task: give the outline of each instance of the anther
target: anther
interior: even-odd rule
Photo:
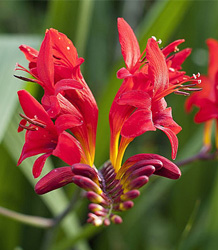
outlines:
[[[23,114],[20,114],[20,116],[24,119],[29,122],[29,123],[42,128],[46,128],[46,124],[43,122],[37,119],[37,116],[33,116],[35,117],[33,118],[32,119]],[[38,129],[33,129],[36,130]]]
[[[151,37],[156,41],[157,41],[157,38],[154,36]]]
[[[20,124],[19,123],[19,127],[20,127],[27,130],[33,131],[37,131],[39,129],[37,127],[33,127],[27,126]]]
[[[189,96],[190,94],[186,92],[181,91],[177,90],[179,91],[175,91],[174,93],[180,95]]]

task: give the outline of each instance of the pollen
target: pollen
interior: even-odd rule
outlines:
[[[71,47],[67,46],[67,50],[70,50],[70,48]]]

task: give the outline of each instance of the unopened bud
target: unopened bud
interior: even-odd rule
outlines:
[[[116,215],[115,215],[114,214],[110,216],[111,221],[115,224],[121,224],[122,222],[122,218],[120,216]]]
[[[75,175],[72,179],[73,182],[80,187],[86,190],[87,191],[92,191],[98,194],[101,194],[102,192],[101,188],[94,182],[88,178],[83,176],[77,175]]]
[[[99,211],[103,211],[107,210],[100,205],[98,204],[90,203],[92,204],[88,204],[90,205],[88,206],[90,211],[94,212]]]
[[[89,213],[88,216],[89,217],[87,221],[89,223],[91,223],[96,226],[101,226],[103,223],[103,221],[101,217],[99,217],[92,213]]]
[[[107,218],[104,219],[104,224],[105,226],[109,226],[110,224],[110,220]]]
[[[149,181],[149,178],[146,176],[141,176],[137,178],[130,182],[126,187],[127,190],[138,189],[144,185]]]
[[[134,205],[135,204],[131,201],[126,201],[124,202],[119,204],[119,208],[121,211],[125,211],[133,207]]]
[[[104,203],[105,201],[100,195],[92,191],[88,191],[86,194],[86,196],[91,202],[98,203]]]
[[[154,173],[155,171],[155,167],[151,165],[147,165],[149,166],[145,166],[135,170],[131,173],[127,179],[129,181],[130,181],[140,176],[148,176],[148,177]]]
[[[140,195],[140,191],[136,189],[129,191],[126,193],[122,195],[120,196],[122,197],[120,197],[122,201],[126,201],[131,200],[136,198]]]
[[[75,175],[79,175],[90,178],[92,180],[97,181],[98,179],[98,174],[95,169],[89,166],[89,165],[78,163],[80,164],[74,164],[72,167],[72,171]]]

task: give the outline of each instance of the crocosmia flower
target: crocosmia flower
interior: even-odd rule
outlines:
[[[204,140],[204,145],[206,148],[210,148],[211,144],[212,122],[213,120],[218,121],[218,41],[212,39],[208,39],[207,44],[209,51],[209,61],[208,72],[207,76],[203,74],[200,78],[201,82],[200,86],[202,87],[202,91],[193,94],[187,99],[186,104],[186,109],[188,112],[191,111],[192,107],[195,106],[199,108],[198,112],[195,116],[195,123],[205,123]],[[218,134],[216,129],[216,148],[218,148]]]
[[[97,126],[98,110],[96,102],[80,71],[80,66],[85,60],[78,57],[76,49],[70,40],[63,34],[53,29],[47,30],[39,51],[25,45],[19,46],[29,63],[29,70],[18,64],[16,69],[28,72],[33,78],[28,78],[21,76],[15,76],[23,80],[37,83],[45,90],[40,104],[29,93],[23,90],[18,92],[20,102],[24,112],[19,127],[19,132],[26,128],[26,140],[18,164],[30,156],[41,154],[33,166],[33,177],[39,177],[46,159],[51,155],[57,156],[67,164],[62,167],[53,169],[38,181],[35,187],[36,194],[44,194],[72,182],[86,191],[86,197],[92,202],[89,206],[88,222],[97,225],[123,222],[121,217],[116,213],[130,209],[134,205],[133,200],[140,195],[139,189],[147,183],[152,174],[172,179],[178,179],[181,174],[179,168],[171,161],[160,155],[143,153],[132,156],[123,163],[123,156],[128,145],[136,137],[148,131],[162,130],[168,137],[172,147],[172,159],[176,157],[178,145],[177,135],[182,128],[172,119],[172,109],[168,107],[165,98],[170,92],[187,95],[187,91],[192,90],[197,81],[196,76],[188,77],[181,69],[181,65],[190,53],[191,49],[186,49],[174,54],[178,50],[177,46],[185,40],[177,40],[163,49],[159,48],[160,40],[158,41],[153,37],[148,40],[145,50],[141,53],[137,40],[131,28],[123,19],[119,17],[118,22],[119,38],[123,57],[126,66],[117,72],[117,77],[123,81],[119,90],[115,97],[110,110],[109,119],[111,136],[110,147],[110,159],[99,170],[94,166],[96,132]],[[192,82],[184,85],[188,81]]]

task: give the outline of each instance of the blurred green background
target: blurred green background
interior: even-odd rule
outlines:
[[[21,44],[26,44],[38,49],[42,40],[46,28],[53,27],[66,34],[73,42],[77,48],[80,56],[85,58],[85,62],[82,67],[82,72],[96,98],[99,108],[99,122],[97,138],[96,161],[96,166],[100,166],[109,157],[109,135],[108,114],[113,98],[121,83],[116,77],[117,70],[124,65],[121,55],[116,24],[117,17],[123,17],[133,28],[139,40],[141,49],[145,48],[147,39],[153,35],[163,40],[163,47],[176,39],[185,38],[186,43],[181,45],[180,49],[187,47],[193,48],[192,54],[183,65],[183,69],[191,75],[198,72],[207,73],[208,54],[205,40],[210,37],[218,40],[218,1],[154,1],[127,0],[119,1],[95,1],[89,0],[77,1],[6,1],[0,0],[0,7],[0,160],[0,206],[25,214],[50,218],[60,213],[67,205],[75,190],[74,184],[40,197],[35,194],[33,188],[35,182],[32,177],[31,170],[34,159],[27,159],[18,168],[16,164],[24,141],[24,134],[17,134],[16,130],[19,122],[19,107],[16,93],[18,89],[26,88],[37,97],[41,96],[39,87],[30,83],[25,85],[13,76],[16,61],[27,68],[27,61],[17,47]],[[218,249],[218,184],[217,161],[194,162],[182,168],[182,177],[177,181],[152,177],[149,183],[142,189],[140,197],[135,200],[135,207],[121,215],[124,220],[123,224],[97,228],[86,224],[88,202],[81,196],[74,209],[64,220],[59,227],[48,230],[25,225],[0,215],[0,250],[63,250],[67,249],[90,250],[163,250],[167,249],[192,250]],[[193,121],[194,113],[187,115],[184,110],[185,97],[172,95],[167,97],[168,105],[173,107],[173,115],[176,122],[181,125],[183,129],[179,135],[179,144],[178,159],[184,159],[198,152],[202,145],[202,125],[196,125]],[[126,153],[125,158],[137,153],[149,152],[157,153],[169,158],[171,154],[169,141],[162,132],[150,132],[138,138],[131,144]],[[45,165],[46,172],[55,166],[64,165],[53,158]]]

